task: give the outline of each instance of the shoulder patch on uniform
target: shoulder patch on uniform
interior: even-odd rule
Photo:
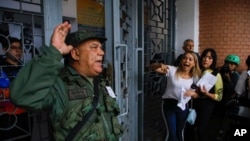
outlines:
[[[69,98],[70,100],[83,99],[87,97],[88,97],[87,90],[83,88],[76,90],[69,90],[68,92]]]

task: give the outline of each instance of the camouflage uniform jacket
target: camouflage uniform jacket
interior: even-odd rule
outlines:
[[[92,103],[94,95],[93,79],[80,76],[72,67],[64,67],[64,64],[61,62],[62,56],[54,47],[43,47],[43,54],[40,56],[32,60],[23,67],[11,85],[11,99],[15,104],[30,110],[36,110],[49,109],[51,121],[54,131],[53,135],[56,141],[63,141],[72,129],[92,107]],[[89,119],[89,120],[73,139],[76,141],[82,141],[86,140],[91,141],[100,140],[113,141],[118,140],[118,136],[123,132],[121,126],[118,122],[117,116],[119,112],[119,109],[115,101],[115,99],[111,98],[105,90],[105,83],[101,80],[98,87],[99,91],[99,101],[95,111]],[[70,75],[64,75],[65,71]],[[76,80],[71,76],[77,76]],[[78,89],[81,92],[77,92]]]

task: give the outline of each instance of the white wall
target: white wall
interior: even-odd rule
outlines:
[[[176,41],[175,45],[176,51],[176,56],[184,52],[182,48],[183,42],[185,40],[189,38],[194,40],[194,49],[197,53],[198,52],[198,48],[199,40],[198,42],[199,30],[199,0],[177,0],[176,3]]]
[[[76,4],[77,0],[63,0],[62,4],[63,8],[62,6],[63,12],[63,16],[67,17],[76,18],[77,18],[77,9]]]
[[[76,31],[78,26],[77,23],[77,0],[63,0],[62,5],[62,9],[63,9],[62,13],[64,21],[65,20],[69,20],[72,26],[71,28],[71,32],[72,32]]]
[[[5,1],[7,0],[0,0],[0,4],[2,8],[3,7],[14,9],[20,10],[21,9],[27,11],[36,12],[41,13],[42,11],[40,10],[42,10],[39,5],[30,4],[28,3],[22,2],[22,3],[21,5],[19,1],[11,0]],[[39,3],[37,4],[41,3],[37,0],[33,0],[33,3]]]

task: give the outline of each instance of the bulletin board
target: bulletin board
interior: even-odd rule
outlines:
[[[86,26],[88,26],[100,28],[104,28],[104,5],[101,4],[94,0],[86,0],[82,1],[78,0],[77,3],[77,14],[78,24]]]

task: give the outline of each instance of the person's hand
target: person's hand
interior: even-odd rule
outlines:
[[[73,47],[74,46],[70,45],[67,46],[65,42],[65,39],[71,27],[71,24],[67,23],[69,22],[65,22],[61,24],[57,25],[53,32],[51,39],[51,45],[55,47],[55,48],[59,50],[59,52],[63,55],[68,54]]]
[[[198,97],[198,93],[197,95],[196,91],[192,90],[188,90],[183,94],[186,96],[190,96],[194,98],[197,98]]]
[[[166,74],[168,70],[168,66],[164,64],[161,63],[161,66],[155,70],[158,72],[164,74]]]
[[[230,99],[234,99],[237,98],[237,94],[235,93],[231,95],[230,98]]]
[[[160,63],[154,63],[150,65],[150,68],[155,71],[159,73],[166,74],[168,70],[168,66],[164,64]]]
[[[227,81],[231,81],[230,76],[230,74],[229,73],[225,73],[224,75]]]
[[[200,91],[203,95],[208,96],[209,96],[209,93],[206,89],[204,85],[202,86],[200,86]]]
[[[150,63],[150,68],[153,70],[155,70],[160,67],[161,67],[161,64],[159,63],[152,63],[151,65]]]

